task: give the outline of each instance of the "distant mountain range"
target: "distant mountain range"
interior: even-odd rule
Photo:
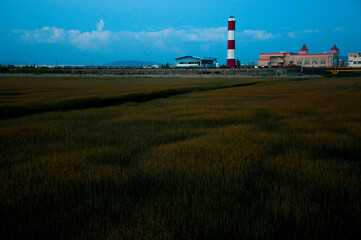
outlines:
[[[147,61],[143,61],[125,60],[119,60],[121,61],[117,61],[105,64],[103,65],[118,66],[135,67],[141,67],[146,65],[150,66],[155,65],[161,66],[162,64],[157,62]]]

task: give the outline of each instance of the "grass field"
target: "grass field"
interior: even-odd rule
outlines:
[[[213,79],[213,81],[202,79],[154,79],[140,78],[136,79],[100,77],[101,78],[87,77],[61,77],[37,76],[36,78],[32,76],[18,76],[0,76],[0,83],[5,83],[0,85],[0,119],[16,117],[42,112],[82,109],[92,107],[104,107],[131,101],[139,102],[186,93],[198,90],[206,90],[232,87],[245,84],[248,85],[257,83],[256,80],[244,82],[237,79],[229,79],[225,81],[221,79]]]
[[[1,239],[355,239],[360,239],[361,232],[361,78],[297,79],[137,79],[29,77],[0,77],[0,109],[2,116],[0,123],[0,209]],[[75,104],[83,104],[79,110]]]

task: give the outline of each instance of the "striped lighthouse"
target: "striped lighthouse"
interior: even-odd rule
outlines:
[[[228,39],[227,58],[227,67],[235,68],[235,23],[236,22],[234,17],[232,15],[228,20]]]

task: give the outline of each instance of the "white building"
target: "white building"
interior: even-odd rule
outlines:
[[[351,67],[361,67],[361,53],[348,53],[348,66]]]

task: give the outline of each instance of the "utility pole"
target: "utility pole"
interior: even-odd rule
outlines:
[[[85,58],[85,63],[84,68],[87,64],[87,54],[83,54],[83,55]]]
[[[58,67],[58,58],[56,58],[56,67]]]

